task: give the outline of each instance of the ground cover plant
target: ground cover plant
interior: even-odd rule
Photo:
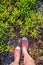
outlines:
[[[36,46],[37,48],[37,44],[39,48],[40,46],[39,51],[40,49],[40,53],[37,51],[42,57],[43,55],[43,41],[42,43],[43,39],[43,7],[40,7],[42,6],[38,3],[40,5],[37,5],[37,2],[39,1],[35,0],[0,0],[0,54],[4,54],[2,53],[6,52],[4,53],[8,52],[6,53],[10,52],[10,54],[13,50],[15,46],[15,44],[16,46],[18,42],[18,45],[21,41],[21,39],[23,36],[27,36],[29,38],[27,39],[34,40],[33,42],[35,43],[34,41],[36,40],[36,44],[37,42]],[[30,50],[29,53],[33,58],[35,57],[34,54],[35,53],[34,50]],[[37,61],[36,64],[38,65]],[[42,1],[39,2],[42,2],[43,3]],[[38,6],[38,10],[37,8]],[[31,48],[31,45],[30,46]],[[33,46],[34,48],[34,45]]]

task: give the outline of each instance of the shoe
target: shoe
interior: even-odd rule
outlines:
[[[19,57],[20,57],[21,50],[20,46],[17,46],[13,52],[14,56],[14,58]]]
[[[22,47],[25,47],[27,49],[29,44],[28,41],[29,40],[25,37],[23,37],[22,40]]]

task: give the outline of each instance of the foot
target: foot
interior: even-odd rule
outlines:
[[[15,62],[19,62],[20,58],[20,51],[21,51],[19,46],[17,46],[13,52],[15,60]]]

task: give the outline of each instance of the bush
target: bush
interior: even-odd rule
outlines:
[[[18,9],[14,7],[14,8],[8,20],[8,22],[11,22],[9,23],[14,24],[18,18],[19,14],[20,14],[20,10],[18,10]]]
[[[7,37],[9,35],[7,35],[9,28],[8,30],[9,26],[7,22],[5,23],[4,24],[1,20],[0,22],[0,41],[1,41]]]
[[[30,11],[28,17],[25,17],[24,22],[23,28],[21,32],[19,32],[23,35],[25,35],[29,33],[32,37],[34,37],[38,36],[39,32],[37,29],[40,27],[43,22],[42,15],[40,14],[36,14],[32,11]]]
[[[0,3],[5,3],[7,1],[5,0],[0,0]]]
[[[5,44],[3,41],[1,44],[0,42],[0,53],[7,52],[9,50],[10,46]]]
[[[0,3],[0,20],[4,21],[7,17],[8,19],[9,13],[7,10],[5,5],[1,5]]]
[[[19,0],[21,1],[16,3],[17,6],[20,10],[22,15],[26,17],[27,15],[28,17],[28,14],[31,8],[31,6],[35,4],[36,0]]]

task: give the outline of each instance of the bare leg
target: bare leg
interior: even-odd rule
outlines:
[[[14,62],[13,62],[9,65],[19,65],[19,58],[17,57]]]
[[[22,49],[24,57],[24,65],[35,65],[34,61],[28,53],[27,54],[27,50],[24,46]]]

